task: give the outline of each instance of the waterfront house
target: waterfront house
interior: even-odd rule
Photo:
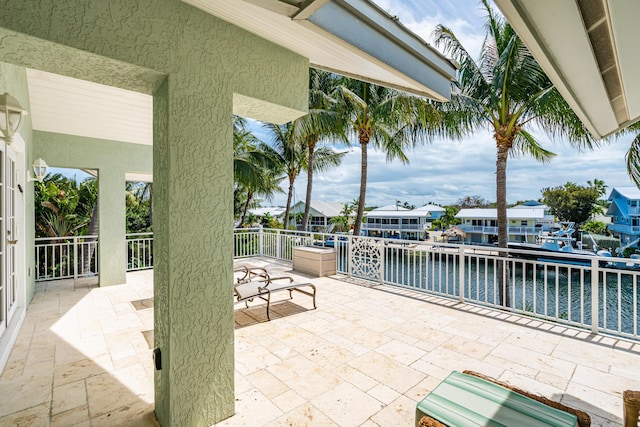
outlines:
[[[331,221],[333,217],[343,216],[344,204],[339,202],[334,202],[312,201],[310,208],[309,220],[306,232],[307,231],[328,232],[332,231]],[[299,229],[301,226],[302,216],[305,210],[305,202],[300,201],[294,204],[290,209],[290,213],[295,219],[296,225]],[[352,221],[355,215],[350,215],[349,218]]]
[[[637,247],[640,240],[640,190],[635,187],[617,187],[612,189],[608,199],[610,205],[606,213],[607,216],[611,218],[611,223],[606,226],[612,232],[614,236],[620,239],[622,249],[633,246]]]
[[[547,206],[538,203],[520,204],[507,210],[508,226],[508,238],[509,242],[528,243],[535,243],[537,235],[542,231],[549,231],[554,221],[554,217],[550,213]],[[462,221],[459,226],[466,234],[465,242],[479,244],[494,244],[497,240],[497,210],[493,208],[471,208],[460,210],[455,217]]]
[[[433,221],[443,215],[445,210],[441,207],[433,205],[428,205],[415,209],[410,210],[396,205],[387,205],[367,212],[365,221],[363,224],[362,229],[367,236],[389,238],[396,238],[410,240],[421,240],[425,239]]]

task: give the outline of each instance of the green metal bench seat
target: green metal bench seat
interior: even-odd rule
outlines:
[[[533,395],[470,371],[463,373],[454,371],[416,406],[416,426],[427,427],[441,426],[464,427],[490,426],[495,427],[544,427],[582,427],[590,425],[590,417],[586,414],[540,396]]]

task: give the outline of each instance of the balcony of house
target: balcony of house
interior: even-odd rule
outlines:
[[[411,223],[404,223],[398,222],[392,223],[362,223],[362,229],[365,230],[392,231],[421,231],[425,229],[425,224]]]
[[[307,295],[277,294],[271,304],[271,321],[267,321],[265,303],[259,300],[235,306],[235,376],[236,414],[218,425],[268,425],[413,426],[416,405],[453,370],[472,369],[589,413],[593,426],[622,424],[622,391],[637,388],[640,373],[640,348],[638,330],[637,268],[617,269],[601,265],[595,256],[589,266],[502,256],[486,248],[431,243],[401,246],[378,239],[352,238],[336,241],[336,276],[315,278],[292,271],[293,248],[302,245],[322,245],[328,235],[272,230],[237,230],[234,234],[235,262],[263,267],[272,275],[286,275],[317,286],[316,310]],[[30,425],[153,425],[153,269],[127,272],[127,284],[102,288],[69,279],[40,281],[14,350],[0,380],[4,398],[0,404],[0,425],[20,425],[27,420]],[[143,260],[150,243],[132,235],[129,254]],[[500,293],[509,296],[508,309],[500,303]],[[129,262],[131,268],[143,265]]]
[[[611,232],[624,234],[627,235],[636,235],[640,236],[640,225],[632,225],[611,223],[606,226]]]
[[[497,235],[498,231],[497,226],[485,226],[475,225],[461,224],[457,226],[462,230],[467,233],[472,233],[492,235]],[[508,234],[513,235],[535,235],[539,233],[540,229],[535,227],[521,226],[508,226]]]

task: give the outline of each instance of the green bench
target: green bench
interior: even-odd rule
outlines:
[[[498,427],[506,426],[529,427],[573,427],[590,425],[589,415],[539,396],[527,397],[527,393],[519,389],[507,388],[505,384],[492,381],[482,375],[467,371],[463,373],[454,371],[416,406],[416,426],[430,427],[434,426],[467,427],[487,426]]]

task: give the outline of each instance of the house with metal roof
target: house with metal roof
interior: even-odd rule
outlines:
[[[554,218],[546,205],[539,204],[534,206],[526,206],[520,205],[507,209],[508,227],[508,241],[513,242],[535,243],[537,235],[542,231],[549,231],[554,223]],[[466,233],[466,242],[477,244],[494,244],[497,240],[497,209],[491,208],[471,208],[460,210],[455,216],[462,221],[458,227]]]
[[[310,208],[310,216],[307,231],[328,232],[332,231],[331,220],[335,217],[343,216],[344,207],[344,203],[336,202],[312,201]],[[297,227],[301,227],[301,217],[305,210],[305,202],[300,201],[294,204],[290,211],[290,215],[294,215]],[[351,221],[355,218],[355,214],[349,216]]]
[[[422,240],[426,238],[433,221],[443,215],[445,211],[443,207],[432,205],[427,205],[414,209],[407,209],[403,207],[394,205],[387,205],[373,210],[366,213],[366,219],[362,227],[363,232],[368,236],[374,237],[391,238],[396,238],[408,240]]]
[[[613,188],[608,198],[610,205],[605,215],[611,218],[611,223],[606,226],[615,236],[619,238],[623,248],[637,246],[640,241],[640,190],[635,187],[618,187]]]

